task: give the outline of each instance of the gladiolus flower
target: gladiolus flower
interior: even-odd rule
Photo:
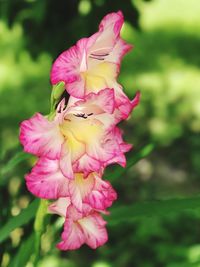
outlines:
[[[71,96],[78,98],[83,98],[91,92],[98,92],[105,88],[114,88],[115,94],[115,102],[119,112],[119,119],[126,119],[131,111],[135,106],[124,93],[121,86],[117,83],[116,79],[119,72],[121,60],[126,53],[133,47],[120,38],[120,31],[124,21],[123,16],[120,10],[119,12],[106,15],[101,22],[99,26],[99,31],[90,37],[81,39],[72,47],[61,54],[55,61],[52,67],[51,74],[51,81],[53,85],[61,81],[65,82],[66,89]]]
[[[72,250],[80,248],[84,243],[94,249],[98,247],[103,245],[108,240],[107,232],[105,227],[106,223],[101,216],[98,211],[92,209],[89,205],[85,204],[83,206],[83,211],[79,212],[74,206],[70,204],[70,198],[61,198],[49,206],[50,212],[55,213],[65,218],[64,229],[62,236],[62,241],[56,246],[62,250]]]
[[[55,160],[59,160],[60,169],[65,176],[71,180],[74,176],[74,172],[83,172],[85,176],[94,171],[99,172],[102,168],[106,167],[108,163],[115,162],[124,165],[124,157],[123,153],[129,150],[131,146],[128,146],[124,151],[124,146],[115,137],[115,131],[113,129],[115,121],[114,117],[112,113],[114,109],[114,101],[113,90],[109,89],[105,89],[96,94],[92,93],[87,96],[84,100],[77,101],[73,106],[65,107],[64,102],[59,105],[57,109],[57,113],[53,121],[50,121],[42,115],[38,113],[28,120],[23,122],[21,125],[20,140],[24,147],[25,151],[33,154],[39,157],[46,157]]]
[[[38,157],[36,164],[25,177],[27,188],[33,194],[42,199],[57,200],[49,205],[49,211],[62,216],[65,220],[61,241],[57,246],[60,250],[70,250],[77,249],[85,244],[94,249],[104,244],[108,238],[104,220],[100,214],[108,214],[107,210],[117,198],[117,194],[109,182],[102,178],[106,166],[117,163],[125,168],[126,162],[125,153],[131,149],[132,145],[125,143],[122,138],[122,131],[116,126],[122,119],[127,119],[134,107],[138,105],[140,97],[139,92],[131,102],[122,89],[122,86],[117,83],[117,77],[119,73],[122,57],[132,48],[120,36],[120,31],[124,21],[121,11],[105,16],[99,26],[98,32],[87,38],[81,39],[72,47],[60,55],[53,64],[51,74],[51,81],[53,85],[50,114],[47,116],[37,113],[31,118],[22,122],[20,128],[20,141],[25,151]],[[69,97],[65,97],[67,89]]]
[[[26,175],[26,183],[29,190],[31,192],[38,197],[46,199],[57,199],[63,197],[70,197],[72,204],[81,212],[83,203],[88,203],[93,209],[103,210],[111,206],[113,201],[117,198],[116,193],[109,182],[102,180],[101,175],[97,173],[92,173],[85,178],[82,173],[74,173],[74,179],[70,180],[63,175],[61,170],[59,166],[59,160],[51,160],[47,158],[40,158],[30,173]]]

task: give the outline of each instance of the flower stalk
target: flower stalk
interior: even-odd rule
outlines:
[[[34,223],[35,240],[34,247],[34,258],[33,262],[35,267],[37,263],[40,255],[41,239],[42,235],[45,231],[45,219],[47,215],[47,212],[49,203],[47,200],[41,199],[40,202],[36,215]]]

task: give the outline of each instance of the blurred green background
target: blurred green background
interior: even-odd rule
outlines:
[[[118,193],[118,200],[115,205],[128,205],[145,201],[199,197],[200,193],[200,72],[200,0],[154,0],[148,1],[136,0],[61,0],[57,1],[49,0],[1,0],[0,5],[0,123],[1,133],[0,144],[1,170],[0,187],[0,228],[13,216],[18,215],[34,198],[26,189],[23,177],[33,163],[33,158],[26,158],[16,166],[7,165],[21,149],[18,139],[19,123],[38,111],[45,114],[49,113],[49,102],[51,90],[49,75],[52,62],[62,51],[68,48],[83,36],[88,36],[97,30],[98,24],[104,15],[112,11],[122,10],[126,20],[122,33],[123,38],[134,45],[134,49],[124,58],[119,79],[131,99],[138,89],[142,93],[141,102],[128,121],[120,125],[124,130],[126,140],[134,144],[136,151],[150,143],[155,144],[155,149],[149,156],[141,160],[119,178],[112,182]],[[114,222],[108,225],[109,241],[105,246],[94,251],[85,246],[75,252],[60,252],[54,247],[61,231],[59,220],[53,228],[49,222],[46,233],[42,236],[42,250],[38,267],[152,267],[156,266],[181,267],[200,266],[200,209],[192,212],[179,212],[163,216],[141,217],[121,222]],[[12,260],[19,252],[20,245],[24,254],[28,248],[22,246],[33,231],[33,221],[22,227],[16,228],[4,242],[0,244],[0,262],[2,267],[13,266],[24,267],[16,263],[12,265]],[[33,266],[30,260],[26,267]],[[29,247],[33,245],[30,238]]]

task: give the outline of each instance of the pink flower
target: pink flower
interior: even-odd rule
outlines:
[[[57,113],[53,121],[50,121],[42,115],[38,113],[28,120],[22,122],[20,129],[20,140],[24,147],[25,151],[33,154],[39,157],[47,157],[48,159],[59,160],[60,169],[65,177],[72,179],[74,176],[74,172],[83,172],[85,176],[92,172],[98,172],[103,168],[109,164],[115,162],[124,166],[125,162],[124,153],[130,149],[129,144],[125,150],[124,149],[123,141],[117,137],[115,138],[116,127],[114,127],[115,123],[115,119],[112,113],[114,109],[114,101],[113,90],[109,89],[105,89],[96,94],[91,93],[83,100],[78,101],[71,106],[65,107],[63,102],[58,106]]]
[[[83,206],[83,211],[81,212],[76,209],[70,202],[70,198],[59,198],[57,201],[50,205],[49,209],[50,211],[59,215],[65,217],[64,230],[62,234],[62,241],[56,246],[62,250],[72,250],[80,248],[84,243],[94,249],[106,243],[108,238],[106,229],[105,227],[106,223],[101,216],[98,211],[92,209],[89,205],[85,204]]]
[[[61,242],[56,246],[62,250],[74,250],[85,244],[94,249],[104,244],[108,238],[104,220],[100,215],[109,213],[106,209],[112,205],[113,201],[117,199],[117,194],[109,182],[102,179],[105,167],[116,162],[125,168],[126,162],[125,153],[131,149],[132,145],[125,143],[122,138],[122,131],[116,126],[122,119],[127,119],[134,107],[138,105],[140,98],[139,92],[131,102],[117,81],[122,57],[132,48],[120,36],[120,31],[124,21],[121,11],[115,13],[111,13],[104,17],[99,26],[98,32],[87,38],[81,39],[72,47],[60,55],[53,64],[51,72],[51,81],[54,86],[51,95],[51,113],[47,116],[37,113],[31,118],[22,122],[20,128],[20,139],[25,151],[38,157],[38,161],[25,178],[27,187],[31,193],[42,199],[57,199],[49,207],[49,211],[65,218],[64,228],[61,238]],[[65,88],[69,94],[68,104],[63,94]]]
[[[120,119],[126,119],[131,111],[134,107],[133,103],[128,98],[123,92],[121,85],[117,83],[116,79],[118,75],[121,61],[123,57],[132,47],[132,46],[123,41],[119,34],[124,21],[122,12],[118,11],[117,13],[110,13],[104,17],[99,26],[99,31],[90,37],[81,39],[72,47],[61,54],[55,61],[52,67],[51,74],[51,80],[52,84],[56,84],[61,81],[65,82],[66,89],[71,96],[78,98],[83,98],[91,92],[98,92],[103,88],[114,88],[115,94],[115,102],[120,112]]]
[[[74,177],[75,178],[71,180],[66,178],[62,173],[59,164],[59,160],[51,160],[47,158],[40,158],[29,174],[25,176],[27,186],[30,192],[31,192],[38,197],[46,199],[56,199],[64,197],[69,197],[72,204],[80,211],[82,210],[83,203],[88,203],[93,209],[103,210],[111,206],[113,201],[117,198],[116,193],[109,182],[102,180],[100,174],[96,173],[92,173],[87,177],[85,179],[82,173],[75,173]]]

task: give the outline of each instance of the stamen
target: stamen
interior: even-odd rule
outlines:
[[[109,55],[109,53],[99,54],[91,53],[91,55],[97,57],[95,56],[100,57],[104,57]]]
[[[76,114],[73,114],[74,116],[82,118],[87,119],[87,116],[85,116],[85,113],[80,113]]]
[[[93,59],[100,60],[104,60],[104,58],[99,58],[91,56],[88,57]]]
[[[65,121],[67,121],[71,122],[71,120],[67,118],[64,118]]]

